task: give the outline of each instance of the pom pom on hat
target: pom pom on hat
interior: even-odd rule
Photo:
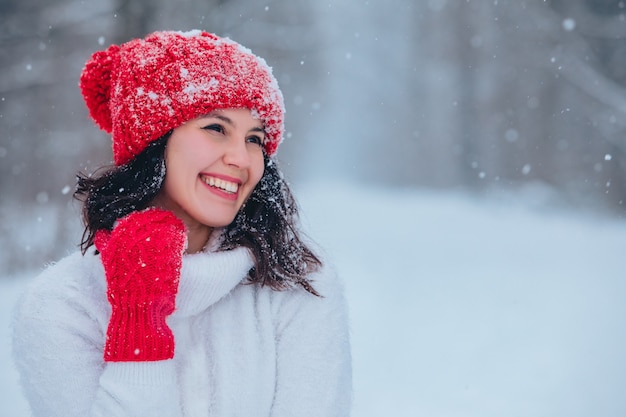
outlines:
[[[118,165],[126,164],[145,149],[150,143],[187,121],[209,113],[215,109],[246,108],[263,123],[266,134],[264,146],[267,155],[274,154],[283,137],[284,123],[284,111],[283,98],[271,69],[264,60],[234,41],[201,31],[182,32],[164,31],[150,34],[143,39],[135,39],[121,45],[112,45],[108,49],[94,53],[83,69],[80,80],[80,87],[91,116],[100,128],[112,134],[114,162]]]

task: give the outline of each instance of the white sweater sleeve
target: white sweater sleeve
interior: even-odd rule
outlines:
[[[91,416],[98,417],[119,416],[138,417],[170,416],[174,417],[182,415],[179,402],[174,364],[172,360],[152,362],[126,362],[108,363],[99,381],[100,385],[92,409]]]
[[[302,290],[285,294],[278,314],[279,320],[277,331],[277,378],[275,398],[272,410],[272,417],[344,417],[350,414],[352,392],[350,347],[347,309],[342,288],[333,272],[325,269],[314,278],[313,286],[323,297],[316,297]]]
[[[105,363],[103,359],[104,332],[109,315],[103,290],[96,282],[85,280],[78,283],[72,278],[87,273],[76,256],[72,256],[49,268],[31,284],[19,303],[15,312],[13,346],[15,363],[20,373],[22,386],[35,417],[135,416],[160,415],[174,416],[181,415],[174,367],[171,360],[147,363]]]

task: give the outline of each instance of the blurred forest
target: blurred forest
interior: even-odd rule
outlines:
[[[609,216],[624,216],[626,195],[626,2],[611,0],[398,0],[376,1],[354,0],[312,2],[301,0],[177,0],[0,0],[0,271],[4,273],[41,265],[75,249],[80,237],[79,207],[71,201],[77,171],[89,172],[111,161],[110,140],[89,119],[76,83],[84,63],[93,52],[157,30],[203,29],[237,40],[265,58],[272,67],[286,98],[287,136],[278,156],[289,179],[296,183],[308,181],[353,181],[393,187],[467,190],[478,193],[500,190],[515,192],[533,187],[548,190],[561,203],[575,208],[592,209]]]

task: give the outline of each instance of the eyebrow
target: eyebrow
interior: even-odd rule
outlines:
[[[235,124],[229,117],[223,115],[216,112],[212,112],[202,116],[205,117],[209,117],[216,118],[232,126],[236,125]],[[251,127],[250,131],[260,132],[264,134],[266,134],[266,130],[262,127],[256,126],[252,128]]]

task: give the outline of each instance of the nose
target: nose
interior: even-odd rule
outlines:
[[[246,145],[245,138],[236,138],[238,139],[233,138],[232,140],[229,140],[225,150],[224,157],[224,163],[227,165],[234,166],[240,168],[246,168],[250,166],[250,161],[251,161],[247,146]]]

